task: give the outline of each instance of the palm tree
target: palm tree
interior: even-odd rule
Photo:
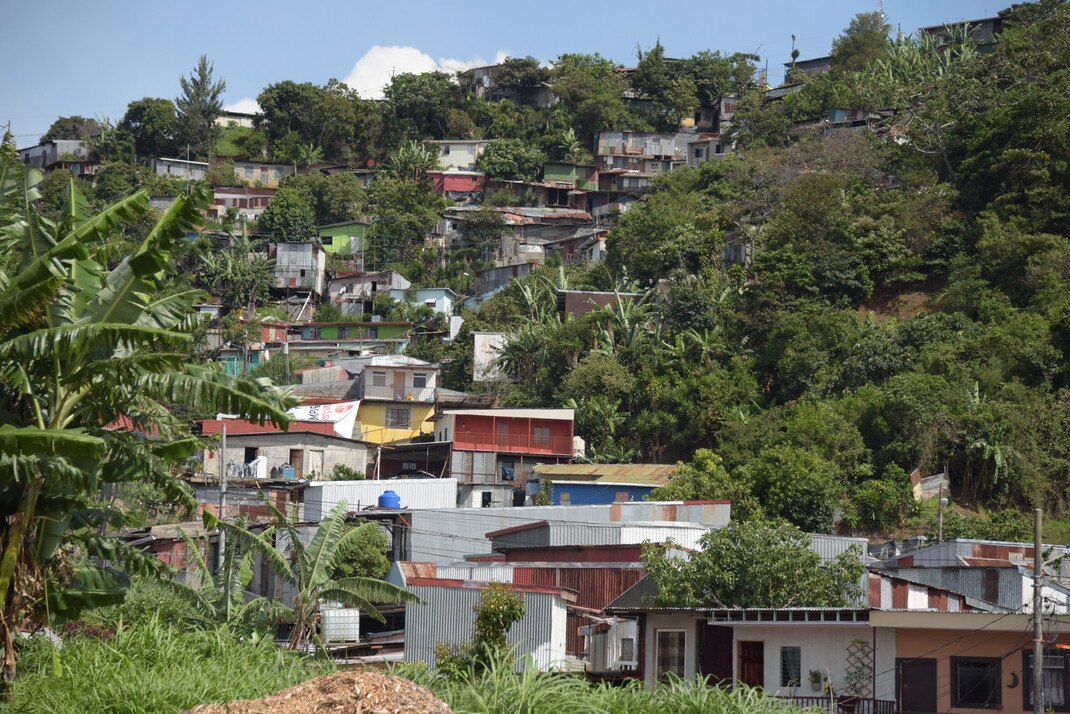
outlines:
[[[41,174],[0,156],[0,254],[9,257],[0,266],[0,455],[0,633],[9,644],[14,630],[26,621],[44,623],[49,602],[74,608],[89,601],[89,591],[122,594],[126,576],[117,571],[87,566],[70,572],[62,546],[76,544],[85,555],[116,559],[115,543],[95,536],[91,527],[115,521],[115,515],[94,508],[100,484],[144,480],[165,489],[170,499],[195,504],[189,489],[172,471],[173,464],[192,455],[201,443],[171,410],[171,404],[195,404],[202,409],[240,414],[249,419],[285,424],[291,400],[267,380],[242,380],[225,374],[218,366],[197,364],[192,360],[195,292],[163,292],[173,250],[197,225],[208,202],[208,189],[200,188],[176,200],[134,252],[108,272],[101,256],[104,245],[129,221],[150,210],[147,192],[134,193],[93,216],[72,181],[58,222],[46,220],[36,206]],[[4,670],[8,682],[15,674],[15,654],[9,645]],[[56,575],[46,602],[44,582]],[[56,599],[66,589],[71,595]]]
[[[339,565],[337,556],[349,544],[359,541],[367,530],[377,527],[374,523],[367,523],[347,531],[345,527],[347,508],[345,503],[340,503],[321,521],[311,542],[305,546],[293,522],[267,498],[262,496],[262,500],[277,522],[276,544],[280,535],[284,537],[284,544],[288,551],[286,555],[273,548],[264,552],[269,563],[294,589],[294,606],[286,614],[295,621],[289,645],[292,650],[305,649],[314,635],[314,622],[323,603],[338,602],[361,609],[365,614],[380,622],[386,621],[372,603],[377,602],[406,603],[420,603],[420,599],[405,589],[375,578],[361,577],[334,578],[334,574]]]

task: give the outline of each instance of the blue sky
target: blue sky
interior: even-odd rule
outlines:
[[[803,58],[826,55],[831,43],[856,13],[876,10],[878,0],[824,0],[820,3],[776,0],[682,2],[551,0],[532,2],[470,0],[450,3],[435,0],[236,2],[133,3],[127,0],[8,0],[2,10],[7,60],[0,64],[0,125],[10,121],[20,147],[32,145],[58,115],[120,118],[129,102],[145,96],[175,98],[179,76],[190,72],[203,52],[215,63],[216,76],[227,80],[226,104],[246,108],[266,85],[288,79],[321,84],[332,78],[346,80],[365,96],[373,93],[391,73],[490,64],[498,57],[531,55],[547,61],[565,52],[597,52],[627,65],[634,65],[636,45],[649,48],[659,36],[669,57],[685,57],[702,50],[757,52],[768,60],[770,81],[779,83],[794,33]],[[885,0],[889,23],[910,34],[920,26],[991,16],[1012,2],[985,0]]]

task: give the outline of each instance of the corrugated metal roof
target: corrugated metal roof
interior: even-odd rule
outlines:
[[[396,563],[406,582],[410,579],[417,578],[425,579],[428,578],[435,578],[437,571],[435,563],[431,562],[399,561]]]
[[[677,465],[647,464],[547,464],[534,466],[535,473],[552,481],[580,481],[596,483],[603,481],[618,483],[632,483],[642,485],[662,485],[668,482],[677,469]]]

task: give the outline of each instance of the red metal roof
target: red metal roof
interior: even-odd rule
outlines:
[[[282,429],[270,423],[259,424],[243,420],[234,419],[212,420],[203,420],[199,422],[202,426],[202,434],[217,434],[222,432],[222,424],[226,424],[228,435],[251,434],[310,432],[336,436],[333,422],[310,422],[300,421],[290,422],[290,429]]]

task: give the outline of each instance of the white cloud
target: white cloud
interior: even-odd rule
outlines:
[[[404,73],[419,73],[437,71],[452,73],[475,67],[491,64],[480,57],[464,60],[453,58],[441,58],[437,60],[417,48],[409,46],[374,46],[367,51],[355,64],[344,82],[353,89],[363,98],[377,99],[382,98],[383,90],[390,82],[392,76]],[[505,50],[500,50],[496,53],[494,63],[497,63],[509,55]]]
[[[228,104],[223,107],[224,111],[254,114],[261,112],[256,99],[246,97],[232,103]]]

